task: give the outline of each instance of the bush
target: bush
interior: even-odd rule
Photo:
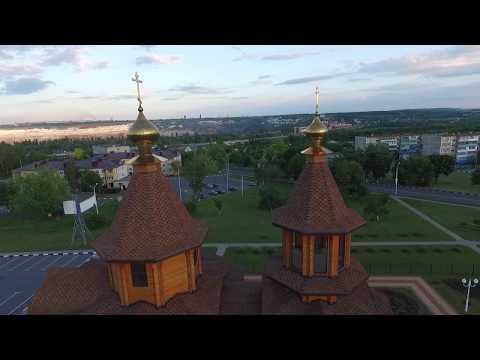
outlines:
[[[384,249],[380,250],[384,253],[386,253],[390,254],[392,252],[391,249],[385,248],[387,249]]]
[[[197,209],[197,203],[194,201],[190,201],[186,203],[185,202],[185,206],[188,211],[191,215],[195,213],[196,213]]]
[[[410,254],[411,251],[408,249],[401,249],[401,252],[405,254]]]
[[[424,234],[423,233],[415,232],[411,234],[415,237],[419,237],[420,238],[424,237]]]
[[[376,252],[376,250],[372,248],[369,248],[365,249],[366,252],[370,254],[372,254]]]
[[[417,247],[415,251],[418,253],[425,253],[426,251],[426,249],[422,247],[419,247],[418,249]]]
[[[439,248],[435,248],[434,247],[433,252],[438,253],[443,253],[444,250]]]
[[[362,237],[363,239],[363,235],[361,234],[355,234],[354,236],[357,238],[361,239]]]
[[[472,173],[471,177],[471,181],[473,185],[475,185],[480,184],[480,168],[478,168]]]
[[[401,234],[397,234],[401,237],[404,238],[408,237],[408,234],[404,233],[399,233]]]
[[[455,247],[451,249],[451,251],[457,253],[461,253],[462,251],[460,248],[456,247]]]
[[[261,186],[258,191],[259,195],[259,201],[258,208],[265,210],[271,210],[278,207],[282,205],[283,203],[280,193],[275,189],[271,186]]]
[[[96,212],[92,213],[85,216],[85,222],[88,228],[92,230],[99,229],[108,225],[108,221],[107,218],[101,215],[97,215]]]

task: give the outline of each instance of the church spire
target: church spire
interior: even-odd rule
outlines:
[[[325,136],[328,131],[328,129],[325,125],[320,119],[319,110],[319,91],[317,86],[315,93],[316,99],[316,103],[314,119],[310,124],[303,132],[310,138],[312,142],[312,146],[302,152],[302,154],[308,155],[312,155],[315,159],[316,155],[324,155],[325,153],[321,146],[321,142]]]
[[[145,117],[143,112],[142,101],[140,91],[140,84],[144,82],[139,79],[138,73],[136,72],[132,81],[136,82],[137,90],[137,98],[139,105],[137,118],[135,122],[129,129],[126,137],[137,145],[139,152],[139,156],[135,163],[144,163],[155,162],[152,152],[152,144],[159,140],[160,134],[158,128]]]

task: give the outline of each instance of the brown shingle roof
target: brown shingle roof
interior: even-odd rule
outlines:
[[[300,296],[288,288],[279,284],[271,279],[264,278],[263,282],[262,297],[262,314],[293,314],[346,315],[392,315],[393,313],[388,298],[377,290],[369,288],[366,282],[358,286],[352,294],[345,296],[338,296],[335,304],[329,304],[320,300],[308,303],[302,302]]]
[[[212,260],[204,260],[203,267],[203,273],[197,280],[197,288],[195,292],[178,295],[168,301],[164,307],[157,308],[145,302],[140,302],[127,306],[121,306],[118,295],[111,289],[108,279],[105,263],[99,260],[93,260],[85,264],[80,268],[54,268],[50,269],[44,282],[36,294],[28,310],[28,314],[92,314],[96,315],[125,314],[147,314],[151,315],[172,314],[219,314],[224,277],[228,266],[219,258]]]
[[[207,226],[203,223],[192,218],[165,177],[160,170],[160,164],[148,165],[155,170],[141,171],[136,167],[125,196],[110,228],[96,239],[92,244],[100,256],[106,261],[156,261],[201,245],[207,234]]]
[[[274,225],[296,231],[308,234],[332,234],[347,233],[352,231],[365,224],[365,220],[352,209],[347,207],[332,175],[326,161],[308,162],[298,179],[285,206],[279,208],[274,210],[272,216]]]
[[[282,264],[280,256],[274,256],[267,266],[265,276],[281,284],[302,295],[345,295],[349,294],[359,285],[368,280],[368,274],[360,263],[353,256],[351,259],[351,264],[349,268],[343,271],[339,272],[338,276],[334,277],[315,276],[311,277],[305,277],[301,274],[291,270],[287,270]]]

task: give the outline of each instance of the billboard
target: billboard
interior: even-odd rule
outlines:
[[[83,213],[95,206],[98,213],[98,208],[97,203],[96,194],[95,194],[89,198],[85,199],[84,201],[80,202],[80,212]],[[76,206],[74,200],[70,200],[68,201],[64,201],[63,203],[64,213],[65,215],[69,215],[76,214],[77,212]]]

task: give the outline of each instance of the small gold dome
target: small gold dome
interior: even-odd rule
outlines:
[[[127,134],[127,138],[136,144],[140,142],[146,141],[155,142],[159,139],[160,135],[158,128],[152,123],[144,117],[143,111],[139,111],[136,121],[131,125],[129,129]]]
[[[309,136],[316,135],[323,135],[328,132],[328,128],[325,125],[320,119],[319,115],[317,114],[316,114],[313,120],[307,128],[303,131],[306,135],[311,135]]]

